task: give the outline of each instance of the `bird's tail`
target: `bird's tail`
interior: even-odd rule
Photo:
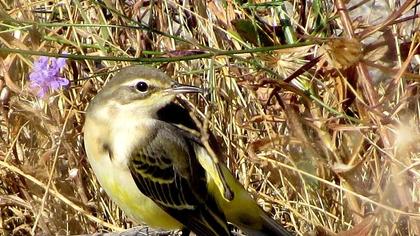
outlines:
[[[292,234],[290,233],[278,223],[267,215],[267,214],[260,208],[252,213],[248,213],[243,212],[241,217],[236,216],[231,219],[235,225],[239,227],[247,236],[291,236]]]
[[[238,227],[248,235],[251,236],[287,236],[292,235],[278,223],[272,219],[259,207],[255,201],[233,176],[225,166],[222,166],[222,170],[230,187],[234,193],[233,199],[229,201],[224,198],[216,183],[213,181],[208,181],[208,191],[214,194],[217,203],[219,207],[224,213],[228,221],[232,223]]]
[[[254,234],[250,233],[247,235],[264,236],[274,235],[283,236],[290,236],[291,234],[286,230],[278,223],[266,214],[264,213],[261,214],[262,222],[263,222],[262,227],[259,231]]]

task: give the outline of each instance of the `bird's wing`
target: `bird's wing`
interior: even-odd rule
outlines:
[[[142,193],[150,198],[169,214],[198,235],[230,235],[224,214],[219,209],[213,198],[207,191],[206,172],[199,163],[195,155],[193,146],[174,126],[161,122],[154,128],[154,133],[149,140],[138,145],[132,152],[130,157],[129,168],[137,186]]]
[[[209,183],[214,182],[218,189],[211,190],[216,201],[219,206],[223,211],[227,220],[240,228],[249,235],[267,236],[270,235],[287,236],[291,235],[282,226],[272,219],[257,205],[255,201],[243,187],[234,177],[228,169],[220,162],[223,159],[224,155],[214,135],[210,133],[208,143],[215,154],[220,160],[217,164],[209,155],[200,138],[199,138],[179,127],[179,132],[183,132],[183,136],[191,143],[195,143],[195,153],[200,164],[206,171],[208,175],[208,188],[210,188]],[[199,132],[199,130],[190,116],[188,110],[175,103],[170,103],[158,112],[159,119],[165,122],[170,123],[177,127],[182,126]],[[226,199],[226,189],[233,191],[233,199]],[[221,168],[222,174],[218,173]],[[227,188],[224,185],[228,185]]]
[[[171,103],[158,111],[158,118],[177,127],[178,132],[184,136],[189,142],[194,143],[196,148],[195,153],[201,165],[215,182],[218,189],[226,201],[231,201],[235,195],[229,186],[222,170],[222,160],[226,160],[222,157],[224,156],[220,148],[214,135],[210,131],[208,134],[208,139],[207,141],[215,156],[210,156],[202,142],[201,138],[191,133],[190,129],[199,133],[200,131],[191,117],[187,109],[184,108],[178,104],[174,103]],[[214,157],[218,159],[216,161]]]

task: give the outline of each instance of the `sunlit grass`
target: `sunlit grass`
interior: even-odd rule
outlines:
[[[175,79],[209,89],[205,97],[189,97],[196,116],[207,121],[226,153],[225,162],[235,175],[253,195],[265,210],[289,230],[298,234],[385,235],[420,235],[419,179],[420,147],[419,58],[418,7],[414,12],[415,1],[404,1],[401,6],[392,6],[378,0],[374,8],[371,1],[344,4],[340,1],[305,1],[240,3],[241,1],[133,1],[0,1],[0,235],[55,234],[88,234],[105,231],[116,231],[135,226],[101,189],[87,162],[82,137],[85,107],[118,68],[134,64],[148,64],[164,71]],[[30,88],[29,77],[34,63],[41,55],[68,58],[61,75],[70,81],[70,85],[41,98]]]

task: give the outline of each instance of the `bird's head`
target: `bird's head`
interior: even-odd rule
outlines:
[[[157,111],[175,99],[175,95],[182,93],[201,93],[202,89],[192,86],[184,85],[172,80],[164,73],[156,69],[139,65],[124,68],[117,73],[103,88],[94,98],[88,108],[88,115],[93,113],[96,114],[100,113],[105,114],[119,113],[123,115],[133,115],[146,117],[155,115]]]

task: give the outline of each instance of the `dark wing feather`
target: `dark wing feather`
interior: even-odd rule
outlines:
[[[180,105],[172,102],[167,105],[159,110],[157,114],[158,115],[158,119],[173,125],[177,127],[178,132],[185,137],[188,141],[196,144],[204,148],[204,146],[200,138],[194,135],[188,131],[183,128],[186,128],[200,132],[200,131],[194,121],[190,115],[188,110],[184,108]],[[223,187],[222,188],[224,198],[228,201],[232,200],[235,197],[233,192],[227,183],[224,175],[222,171],[221,162],[223,163],[224,159],[224,155],[221,150],[216,138],[210,131],[208,134],[208,143],[215,155],[218,159],[219,163],[215,163],[215,169],[217,177],[214,179],[218,179]],[[182,99],[178,101],[182,103]]]
[[[193,130],[200,132],[200,131],[194,121],[191,117],[188,110],[176,103],[170,103],[158,111],[157,115],[159,120],[172,124],[177,125],[181,125]],[[215,152],[216,156],[220,158],[224,156],[222,151],[215,136],[210,132],[209,135],[209,143],[213,151]],[[190,135],[191,142],[192,141],[202,145],[200,139],[194,137]]]
[[[138,146],[131,154],[129,166],[132,175],[140,191],[150,198],[169,214],[198,235],[230,235],[224,215],[218,208],[211,196],[207,191],[206,175],[204,169],[199,164],[194,152],[193,145],[189,140],[184,138],[177,128],[164,122],[159,122],[155,127],[154,135],[147,141]]]
[[[169,123],[179,126],[180,125],[196,131],[199,131],[193,120],[190,115],[187,109],[178,104],[174,103],[170,103],[158,112],[158,118],[163,121]],[[263,225],[262,229],[253,229],[252,226],[249,229],[246,224],[242,225],[242,229],[250,235],[291,235],[284,228],[268,216],[262,213],[262,218],[261,220]],[[215,153],[218,158],[222,161],[224,155],[219,145],[215,136],[211,133],[209,133],[209,143],[212,149]],[[185,138],[190,140],[190,141],[202,146],[201,140],[186,131],[182,130],[185,134],[184,133]],[[203,233],[196,233],[200,235],[203,235]],[[247,218],[243,221],[245,222],[248,220]],[[258,214],[258,212],[254,212],[254,214]],[[243,217],[247,217],[246,215]]]

